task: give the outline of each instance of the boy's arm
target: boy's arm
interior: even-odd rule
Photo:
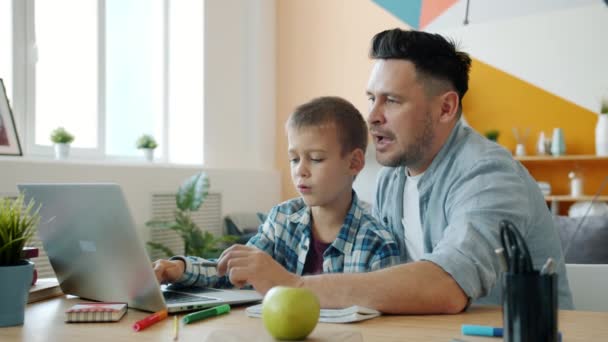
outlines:
[[[398,245],[393,238],[391,233],[384,229],[371,232],[373,236],[367,239],[370,241],[369,250],[372,251],[368,265],[368,269],[364,271],[373,271],[381,269],[400,264],[401,262],[401,257]]]
[[[218,288],[224,288],[233,287],[227,277],[218,275],[216,266],[203,266],[203,264],[209,260],[194,256],[175,256],[169,259],[172,260],[170,261],[177,260],[184,262],[184,271],[181,276],[177,281],[172,283],[173,284],[183,286],[211,287]]]

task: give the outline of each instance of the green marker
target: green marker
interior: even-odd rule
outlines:
[[[187,315],[183,317],[183,323],[188,324],[194,322],[211,317],[218,316],[230,312],[230,306],[227,304],[222,305],[207,309],[193,313]]]

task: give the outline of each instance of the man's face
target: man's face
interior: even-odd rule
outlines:
[[[338,202],[342,196],[347,196],[351,193],[353,178],[356,173],[350,166],[350,152],[343,156],[341,152],[341,147],[335,125],[331,124],[323,127],[288,128],[288,154],[290,162],[292,181],[308,206],[316,206],[327,207]]]
[[[416,78],[416,73],[414,64],[408,61],[395,59],[384,60],[379,58],[374,64],[368,84],[369,110],[368,123],[376,149],[376,158],[380,164],[393,167],[403,165],[411,169],[424,171],[424,169],[433,156],[433,145],[436,133],[437,107],[425,92],[422,82]]]

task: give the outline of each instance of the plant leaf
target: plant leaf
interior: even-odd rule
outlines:
[[[171,229],[179,224],[175,223],[177,222],[171,221],[152,220],[147,222],[146,221],[146,226],[153,228],[167,229]]]
[[[176,196],[176,204],[179,209],[183,211],[193,211],[198,210],[204,201],[208,194],[209,187],[210,185],[208,177],[205,172],[200,172],[186,180],[180,187]]]
[[[159,250],[163,252],[167,258],[169,258],[175,255],[171,249],[160,243],[149,241],[148,240],[147,244],[151,249],[155,250]]]

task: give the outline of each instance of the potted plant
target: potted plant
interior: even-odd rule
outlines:
[[[59,160],[63,160],[68,158],[70,149],[70,143],[74,141],[74,136],[67,131],[63,127],[59,127],[51,132],[50,140],[54,143],[55,154],[55,158]]]
[[[153,136],[146,134],[144,134],[137,139],[136,144],[137,148],[143,150],[145,158],[149,161],[153,161],[154,159],[154,150],[158,145],[156,141]]]
[[[608,98],[604,98],[601,102],[600,109],[600,113],[598,117],[598,121],[596,125],[595,132],[596,155],[601,156],[608,156]]]
[[[207,258],[217,258],[225,246],[236,241],[237,237],[229,235],[217,237],[209,232],[201,230],[191,218],[191,213],[197,211],[201,206],[208,195],[209,183],[208,177],[203,171],[186,180],[179,188],[176,197],[176,206],[175,217],[173,221],[163,221],[153,220],[146,223],[147,226],[154,228],[169,229],[173,230],[180,235],[184,243],[184,251],[185,255],[192,255]],[[160,243],[148,241],[147,243],[150,248],[154,250],[160,250],[168,257],[176,255],[171,249]]]
[[[500,132],[497,130],[489,130],[485,132],[485,134],[486,138],[492,141],[497,142],[497,140],[499,136]]]
[[[30,201],[25,207],[23,194],[14,199],[6,198],[0,199],[0,280],[0,323],[0,327],[19,325],[23,324],[25,308],[33,275],[34,264],[23,257],[22,251],[26,243],[33,235],[40,219],[38,209],[34,209],[34,202]]]

